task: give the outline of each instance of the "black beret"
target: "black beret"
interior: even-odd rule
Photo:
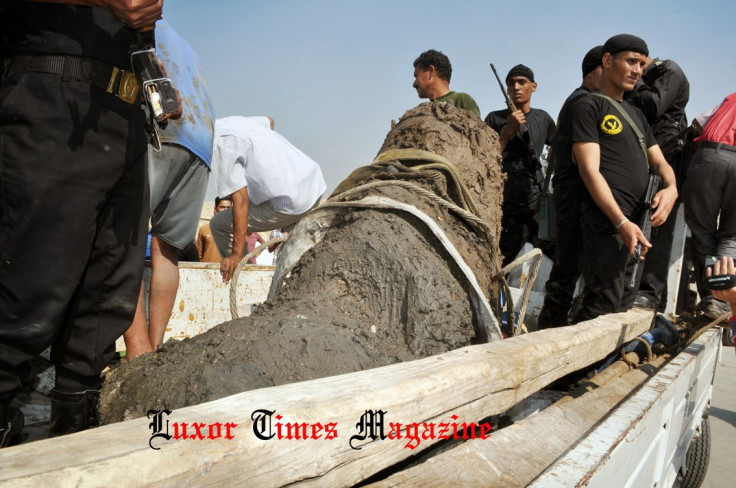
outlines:
[[[642,39],[636,36],[628,34],[619,34],[608,39],[603,46],[603,53],[609,53],[612,55],[626,51],[631,51],[648,56],[649,54],[648,48],[646,42]]]
[[[589,50],[586,54],[582,62],[582,73],[583,77],[601,65],[601,61],[603,53],[603,46],[599,45]]]
[[[532,70],[526,66],[521,64],[519,64],[511,68],[505,79],[507,80],[515,76],[522,76],[528,78],[532,82],[534,82],[534,75]]]

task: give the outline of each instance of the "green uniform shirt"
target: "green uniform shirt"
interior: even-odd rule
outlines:
[[[436,101],[441,102],[445,101],[452,100],[456,107],[469,111],[480,117],[480,111],[478,106],[474,99],[468,93],[450,91],[446,94],[433,100]]]

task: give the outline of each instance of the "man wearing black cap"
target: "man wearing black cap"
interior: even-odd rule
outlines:
[[[546,288],[544,304],[538,318],[538,327],[543,328],[568,325],[568,315],[577,281],[581,273],[582,238],[581,238],[579,209],[582,193],[585,189],[576,166],[572,159],[571,122],[571,107],[579,99],[598,89],[602,74],[601,60],[603,46],[595,46],[585,56],[582,63],[583,84],[567,98],[559,113],[556,133],[553,141],[548,170],[554,172],[553,180],[556,229],[555,259]]]
[[[672,60],[663,60],[647,57],[641,79],[637,83],[633,91],[627,94],[627,101],[642,110],[665,157],[675,172],[679,188],[683,183],[683,158],[685,141],[681,134],[688,126],[685,107],[689,99],[689,83],[681,68]],[[655,308],[663,305],[661,301],[665,290],[676,220],[674,216],[664,224],[653,231],[652,238],[653,247],[646,260],[640,286],[635,302],[636,306]],[[676,215],[679,202],[673,208],[672,214]]]
[[[532,70],[520,64],[511,69],[506,78],[507,91],[516,108],[513,113],[506,109],[489,113],[484,121],[498,133],[503,157],[503,170],[507,176],[504,186],[502,228],[499,245],[504,258],[503,264],[506,265],[514,259],[522,247],[525,239],[533,244],[537,237],[539,225],[538,202],[543,176],[537,167],[538,161],[532,160],[527,142],[522,139],[519,129],[522,124],[527,124],[530,139],[537,155],[541,155],[545,144],[551,144],[555,131],[554,121],[544,110],[530,108],[531,94],[538,88]]]
[[[642,203],[646,194],[649,170],[663,178],[663,188],[653,197],[651,222],[653,227],[661,225],[667,218],[677,197],[677,190],[674,172],[665,159],[642,112],[623,100],[624,91],[631,91],[641,76],[648,53],[646,43],[636,36],[622,34],[610,38],[604,45],[601,64],[603,72],[599,91],[578,101],[572,108],[572,130],[573,156],[587,191],[581,203],[581,227],[583,239],[583,273],[585,288],[581,308],[574,318],[574,323],[608,313],[625,311],[632,305],[636,291],[628,289],[628,275],[633,271],[635,247],[641,243],[643,256],[651,246],[638,225],[644,211]],[[625,112],[644,136],[641,146],[634,129],[621,111]]]

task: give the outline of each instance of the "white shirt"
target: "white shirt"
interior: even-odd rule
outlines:
[[[326,185],[319,165],[293,145],[285,138],[271,129],[268,117],[254,117],[232,116],[216,120],[212,164],[212,170],[219,196],[230,195],[247,186],[250,201],[257,206],[267,201],[277,210],[288,214],[297,215],[305,212],[313,206],[326,190]]]

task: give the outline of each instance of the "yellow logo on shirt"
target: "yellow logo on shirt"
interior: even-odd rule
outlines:
[[[606,133],[610,135],[616,135],[622,131],[622,125],[620,120],[614,115],[608,115],[605,116],[600,126],[602,130]]]

